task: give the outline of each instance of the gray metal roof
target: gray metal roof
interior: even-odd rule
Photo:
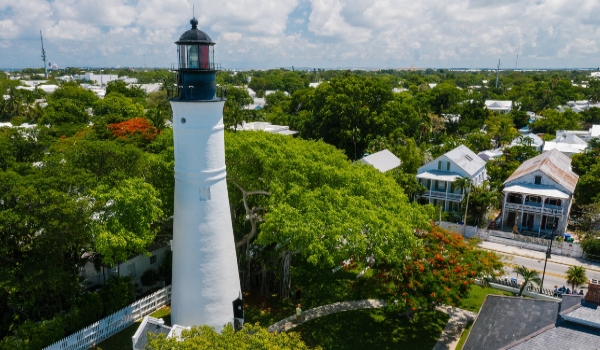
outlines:
[[[506,185],[524,176],[539,170],[569,191],[571,195],[574,192],[579,176],[571,170],[571,158],[556,150],[552,150],[541,154],[522,163],[504,183]]]
[[[536,335],[509,349],[514,350],[585,350],[600,349],[600,330],[594,329],[588,327],[567,323],[561,325]]]
[[[527,134],[521,135],[513,140],[510,145],[512,146],[517,145],[521,145],[525,143],[523,139],[528,138],[532,139],[532,146],[541,146],[545,143],[544,142],[539,136],[533,133],[531,133]]]
[[[596,307],[587,307],[583,306],[563,315],[564,319],[571,322],[575,322],[584,325],[592,327],[600,328],[600,310]]]
[[[464,170],[471,177],[473,176],[483,168],[486,166],[486,162],[478,156],[466,146],[460,145],[454,149],[444,154],[448,158],[454,163]]]
[[[377,169],[381,172],[385,172],[400,166],[401,162],[399,158],[394,155],[393,153],[386,149],[383,150],[368,156],[362,158],[359,161],[365,164],[371,165]]]
[[[145,316],[137,330],[132,338],[134,350],[140,350],[145,348],[148,342],[148,333],[161,334],[168,335],[171,331],[171,327],[164,325],[164,322],[160,319],[155,318],[150,316]]]
[[[507,346],[525,337],[549,327],[553,326],[556,321],[559,309],[559,303],[557,302],[515,297],[488,295],[485,300],[465,343],[463,350],[499,349]]]

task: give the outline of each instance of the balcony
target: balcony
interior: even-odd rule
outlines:
[[[543,211],[541,203],[526,202],[526,204],[506,203],[505,208],[515,210],[521,212],[548,215],[558,216],[562,216],[566,215],[566,209],[560,207],[548,205],[544,206]]]
[[[438,191],[432,190],[434,191],[425,191],[421,197],[425,197],[435,199],[440,199],[452,201],[456,202],[460,202],[462,200],[463,196],[462,194],[448,193],[444,191]]]

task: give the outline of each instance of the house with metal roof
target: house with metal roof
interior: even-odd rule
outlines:
[[[375,153],[364,157],[359,160],[359,162],[373,166],[381,172],[385,172],[400,166],[401,162],[399,158],[394,155],[393,153],[386,149]]]
[[[504,199],[501,218],[501,228],[506,228],[512,229],[516,226],[520,233],[526,233],[539,236],[552,233],[555,228],[558,235],[565,232],[575,189],[579,177],[571,169],[571,158],[556,150],[552,150],[541,154],[522,163],[504,183]]]
[[[547,152],[555,149],[570,157],[574,154],[582,153],[588,148],[588,143],[575,134],[568,134],[565,136],[561,136],[552,141],[548,141],[544,143],[543,152]]]
[[[488,295],[485,300],[471,329],[462,350],[478,350],[482,349],[497,350],[559,350],[566,349],[571,350],[598,349],[600,342],[600,310],[597,304],[588,300],[588,296],[576,295],[564,295],[560,302],[528,298]]]
[[[485,167],[486,162],[467,147],[463,145],[461,145],[419,168],[417,172],[417,180],[427,188],[427,191],[417,198],[418,202],[422,204],[431,204],[442,207],[444,211],[458,211],[461,202],[464,196],[464,189],[460,189],[453,184],[455,180],[462,177],[470,178],[473,185],[477,186],[487,179],[487,175]]]
[[[487,100],[483,103],[485,103],[485,107],[489,110],[497,112],[504,114],[508,113],[512,110],[513,106],[513,102],[509,100]]]
[[[519,145],[528,145],[534,148],[538,151],[542,151],[544,143],[544,141],[537,135],[533,133],[528,133],[519,136],[512,141],[509,146],[510,147],[516,146]]]

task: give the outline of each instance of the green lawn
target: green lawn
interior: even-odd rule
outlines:
[[[467,298],[462,299],[457,307],[473,312],[478,313],[485,299],[488,294],[513,296],[516,294],[509,292],[500,290],[489,287],[484,288],[477,285],[472,285],[471,289]]]
[[[320,345],[324,350],[333,349],[432,349],[446,324],[449,318],[446,314],[435,311],[428,311],[418,312],[412,321],[395,313],[390,313],[380,309],[367,309],[342,312],[307,321],[293,330],[299,333],[304,341],[310,346]]]
[[[319,269],[307,264],[302,266],[292,266],[291,272],[292,278],[292,291],[300,287],[302,291],[302,297],[300,302],[304,310],[341,301],[368,299],[376,296],[362,294],[353,290],[351,284],[355,279],[358,271],[345,272],[341,270],[333,273],[331,269]],[[282,301],[276,294],[268,299],[250,295],[244,294],[245,310],[245,322],[254,323],[258,322],[263,326],[268,326],[286,317],[293,315],[296,309],[294,296]]]
[[[136,322],[127,328],[102,342],[91,349],[98,350],[132,350],[132,338],[135,333],[140,325],[140,322]],[[162,308],[149,315],[156,318],[162,318],[165,320],[165,324],[169,325],[171,324],[170,307],[166,306]]]
[[[464,330],[456,347],[456,350],[461,350],[464,345],[473,323],[472,321],[469,321],[466,326]]]

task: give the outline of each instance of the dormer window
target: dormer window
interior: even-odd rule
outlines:
[[[539,185],[541,184],[542,177],[540,176],[535,176],[534,180],[534,184]]]

